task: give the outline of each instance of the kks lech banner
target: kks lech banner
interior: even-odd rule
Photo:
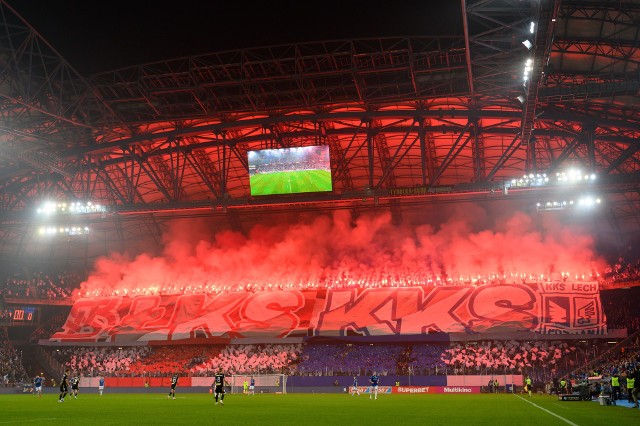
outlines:
[[[549,334],[601,334],[606,332],[606,321],[602,310],[597,283],[575,283],[560,282],[535,284],[496,284],[476,286],[462,286],[303,290],[250,292],[229,292],[209,294],[160,295],[130,297],[124,296],[81,298],[76,301],[61,331],[51,338],[58,341],[82,341],[125,342],[159,340],[171,341],[198,338],[280,337],[309,336],[397,336],[423,334],[433,332],[506,332],[531,331]]]

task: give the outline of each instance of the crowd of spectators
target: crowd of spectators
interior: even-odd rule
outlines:
[[[329,289],[337,290],[371,288],[399,288],[419,286],[428,287],[469,286],[476,286],[488,284],[514,284],[527,283],[534,284],[549,281],[547,276],[531,274],[487,275],[452,277],[433,275],[390,274],[378,272],[358,278],[351,278],[343,276],[328,276],[323,280],[296,281],[295,283],[266,281],[261,282],[257,280],[246,284],[231,285],[227,282],[215,283],[195,283],[186,285],[175,283],[165,283],[158,286],[146,287],[140,287],[132,289],[95,289],[82,291],[79,295],[83,297],[136,296],[186,294],[210,294],[226,292],[253,292],[283,290],[306,290]],[[596,279],[590,276],[576,277],[575,281],[591,281]]]
[[[614,282],[620,282],[636,280],[640,279],[640,259],[633,261],[629,261],[620,256],[617,262],[609,268],[604,271],[603,278]]]
[[[456,343],[444,351],[441,358],[447,370],[447,374],[498,374],[507,371],[521,373],[537,369],[552,372],[558,369],[576,365],[577,357],[568,357],[578,349],[573,343],[557,341],[546,341],[522,342],[512,340],[508,341],[484,341],[465,344]]]
[[[551,378],[564,378],[573,383],[595,376],[606,382],[616,373],[624,380],[626,373],[640,366],[640,341],[622,350],[612,351],[609,343],[592,340],[558,341],[511,341],[483,341],[462,343],[373,344],[287,344],[207,345],[175,345],[163,347],[130,347],[126,348],[96,347],[59,348],[52,354],[68,368],[84,376],[166,377],[176,373],[188,376],[211,376],[221,369],[228,375],[241,374],[280,374],[311,376],[362,376],[377,371],[379,375],[483,375],[522,374],[532,377],[539,387],[548,382],[547,392],[552,388]],[[14,351],[1,356],[4,362],[17,362]],[[4,366],[2,373],[21,371],[15,366]],[[9,380],[15,380],[21,377],[11,376]],[[595,358],[596,364],[587,364]],[[578,369],[582,364],[588,367]]]
[[[619,350],[612,350],[604,352],[595,359],[596,362],[583,368],[573,371],[572,376],[576,378],[580,378],[600,376],[609,377],[614,374],[632,370],[636,367],[640,366],[640,342],[636,342],[624,347]]]
[[[66,298],[70,297],[74,289],[78,288],[82,279],[77,275],[69,272],[51,273],[37,272],[29,274],[15,274],[0,282],[0,296],[7,298],[34,298],[51,300],[52,299]]]
[[[629,289],[623,289],[604,291],[600,294],[601,300],[606,317],[607,325],[608,329],[627,329],[627,333],[631,334],[640,329],[640,306],[637,301],[640,300],[640,287],[636,287]]]
[[[411,349],[407,372],[413,375],[435,375],[444,374],[446,370],[445,362],[442,359],[442,355],[446,347],[440,344],[420,344],[418,345],[413,345]]]
[[[95,297],[125,295],[134,296],[141,295],[174,294],[217,293],[225,291],[262,291],[296,289],[301,290],[323,288],[341,289],[382,287],[435,286],[449,286],[522,283],[532,283],[545,282],[551,279],[568,279],[565,275],[556,277],[532,272],[497,274],[479,274],[471,276],[453,276],[433,274],[420,275],[407,272],[400,274],[383,273],[379,271],[368,275],[355,277],[345,276],[342,272],[334,276],[328,276],[321,282],[316,281],[288,283],[264,281],[230,286],[228,283],[193,283],[188,285],[168,283],[148,288],[92,290],[84,292],[80,296]],[[31,298],[50,299],[69,298],[83,280],[80,275],[69,272],[50,272],[16,273],[0,281],[0,296],[12,298]],[[593,273],[578,274],[570,277],[572,281],[590,281],[598,279],[607,282],[630,281],[640,279],[640,258],[632,263],[621,258],[617,262],[601,274]]]
[[[137,346],[135,347],[121,347],[117,348],[111,347],[78,347],[60,348],[53,351],[52,354],[54,358],[61,362],[72,371],[83,376],[93,376],[106,375],[110,376],[127,375],[131,365],[142,358],[148,355],[151,351],[150,346]]]
[[[301,361],[297,367],[296,374],[301,375],[321,376],[328,375],[365,375],[375,371],[381,375],[396,374],[398,360],[403,352],[407,349],[406,345],[385,345],[351,344],[344,345],[334,344],[313,344],[305,347],[301,355]]]
[[[156,377],[168,376],[177,373],[192,376],[211,376],[221,368],[228,374],[265,374],[276,373],[293,374],[302,349],[302,345],[286,344],[282,345],[268,344],[258,345],[230,345],[225,347],[198,345],[178,345],[153,348],[146,346],[120,348],[106,347],[81,347],[61,348],[53,350],[52,355],[72,371],[85,376]]]
[[[595,398],[603,395],[615,400],[625,399],[632,404],[634,401],[631,396],[631,390],[628,386],[627,378],[635,378],[640,367],[640,343],[636,337],[635,342],[627,342],[621,347],[615,347],[594,358],[584,366],[562,377],[575,392],[578,386],[578,392],[582,389],[586,389],[585,395]],[[545,391],[551,394],[559,392],[558,387],[559,378],[555,377],[547,383]],[[614,385],[614,377],[617,382],[618,386]]]
[[[30,337],[30,343],[37,343],[41,339],[45,339],[50,337],[56,332],[61,329],[63,325],[67,318],[67,314],[63,313],[54,316],[42,324],[33,331]]]
[[[0,327],[0,385],[5,386],[11,386],[20,383],[24,383],[28,378],[21,361],[21,355],[12,345],[8,337],[7,331],[6,327]]]
[[[13,313],[13,310],[8,309],[0,307],[0,323],[7,323],[11,321]]]
[[[158,347],[146,357],[139,359],[129,367],[129,374],[133,376],[149,376],[154,377],[171,375],[175,373],[186,374],[196,365],[200,364],[211,357],[215,357],[220,351],[220,347],[215,346],[195,345],[177,345],[173,346]]]
[[[188,372],[193,375],[204,376],[212,375],[220,369],[230,374],[266,374],[275,373],[290,374],[295,371],[295,365],[298,361],[302,348],[302,344],[288,344],[282,345],[266,344],[258,345],[230,345],[226,347],[218,354],[205,360],[201,363],[192,367]]]

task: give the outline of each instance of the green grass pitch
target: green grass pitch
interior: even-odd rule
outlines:
[[[251,196],[262,195],[287,194],[311,192],[324,192],[332,190],[331,172],[324,170],[304,170],[300,171],[282,172],[277,173],[257,174],[250,177]]]
[[[523,425],[604,425],[613,423],[623,425],[640,424],[640,410],[600,405],[594,402],[560,402],[551,396],[518,397],[510,394],[442,395],[382,395],[375,401],[365,395],[352,397],[345,394],[258,394],[254,396],[227,394],[224,406],[215,406],[210,394],[180,394],[178,387],[177,400],[167,400],[166,393],[130,394],[81,394],[77,400],[67,397],[64,403],[57,403],[57,394],[46,394],[40,399],[32,395],[0,395],[0,424],[16,424],[133,425],[203,425],[207,424],[232,425],[373,425]],[[537,407],[526,401],[534,402]]]

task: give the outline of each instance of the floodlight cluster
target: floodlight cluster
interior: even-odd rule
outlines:
[[[90,228],[87,226],[43,226],[38,229],[38,234],[41,236],[45,236],[66,235],[71,236],[84,235],[88,235],[90,232]]]
[[[541,173],[532,174],[526,174],[522,177],[518,179],[511,179],[511,188],[520,187],[524,187],[541,186],[545,185],[549,182],[549,178],[545,173],[539,174]]]
[[[102,213],[106,213],[107,209],[105,205],[97,204],[90,201],[86,202],[73,202],[69,203],[65,202],[57,202],[47,201],[37,208],[36,212],[41,215],[48,216],[58,214],[81,214]]]
[[[556,210],[562,210],[576,208],[589,208],[594,207],[601,204],[603,202],[600,198],[593,196],[585,196],[575,200],[550,200],[538,202],[536,205],[537,210],[541,211]]]
[[[596,174],[592,173],[583,173],[582,171],[575,169],[571,169],[566,172],[560,172],[556,173],[556,180],[559,184],[574,183],[581,183],[588,182],[596,180]]]
[[[525,174],[520,178],[513,178],[504,185],[508,188],[536,187],[545,186],[556,186],[574,184],[587,184],[596,181],[597,175],[593,173],[584,172],[578,169],[569,169],[569,170],[549,175],[545,173],[533,173]]]

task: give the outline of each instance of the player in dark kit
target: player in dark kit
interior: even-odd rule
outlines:
[[[71,393],[74,397],[74,399],[77,399],[77,397],[79,390],[79,382],[80,378],[77,376],[76,376],[71,379]]]
[[[225,394],[224,388],[225,380],[225,376],[221,368],[218,373],[215,374],[214,379],[214,384],[215,404],[217,405],[219,401],[222,406],[225,403],[223,402]]]
[[[61,379],[60,387],[60,391],[59,402],[64,402],[64,398],[66,395],[68,391],[68,378],[70,371],[67,369],[63,375]]]
[[[178,381],[178,375],[176,374],[174,374],[171,379],[171,387],[170,391],[168,395],[168,399],[172,397],[175,401],[175,389],[177,385]]]

